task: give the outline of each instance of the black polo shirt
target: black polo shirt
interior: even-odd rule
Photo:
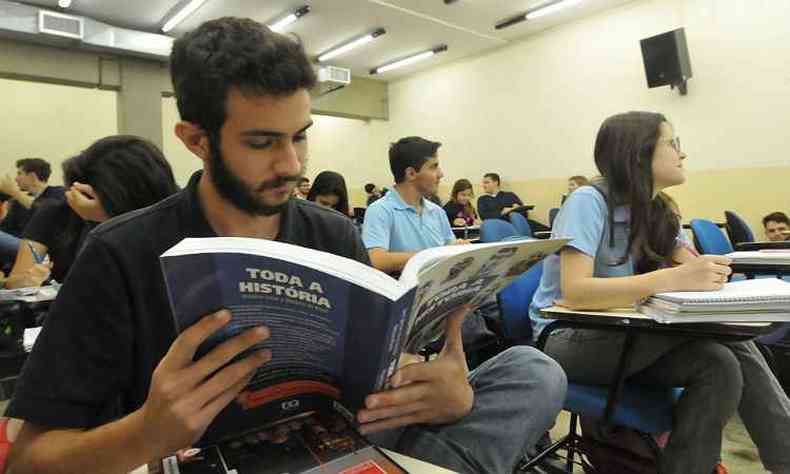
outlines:
[[[519,197],[515,193],[503,191],[499,191],[496,196],[486,195],[481,196],[478,200],[478,212],[481,219],[491,219],[495,218],[506,219],[501,213],[504,208],[523,204]]]
[[[152,373],[176,337],[173,319],[158,258],[163,252],[187,237],[216,237],[207,221],[197,194],[199,172],[193,175],[187,188],[153,206],[122,215],[104,223],[91,232],[49,313],[46,324],[24,368],[6,415],[53,428],[91,428],[106,423],[112,406],[120,403],[120,415],[127,414],[141,407],[148,394]],[[338,213],[305,200],[291,199],[282,216],[278,241],[301,245],[369,263],[368,255],[351,220]]]

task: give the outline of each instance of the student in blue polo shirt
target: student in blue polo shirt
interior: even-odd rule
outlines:
[[[685,182],[684,154],[669,122],[659,113],[631,112],[607,118],[599,130],[594,149],[595,163],[602,178],[571,193],[554,222],[553,235],[573,239],[559,254],[545,258],[544,273],[529,312],[537,338],[548,322],[540,316],[540,309],[556,304],[579,310],[627,306],[656,293],[671,291],[703,291],[721,289],[731,271],[728,257],[696,254],[683,236],[676,204],[661,190]],[[639,335],[625,375],[634,383],[685,388],[674,410],[674,425],[658,471],[667,474],[712,474],[719,460],[724,426],[737,409],[757,447],[766,468],[774,474],[790,472],[790,402],[753,342],[730,342],[700,337],[647,333]],[[561,329],[550,334],[545,351],[562,365],[571,382],[599,384],[610,381],[624,342],[624,334],[590,329]]]
[[[428,248],[466,242],[456,240],[443,209],[425,197],[435,194],[443,174],[439,166],[438,149],[442,144],[419,137],[406,137],[391,145],[389,152],[390,165],[396,184],[392,190],[367,208],[363,228],[363,240],[375,268],[390,273],[399,272],[415,253]]]

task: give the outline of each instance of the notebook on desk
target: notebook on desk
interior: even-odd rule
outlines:
[[[765,279],[749,280],[727,283],[721,290],[704,292],[672,292],[656,294],[637,306],[637,311],[661,323],[737,322],[775,322],[790,321],[790,283],[777,279]]]
[[[731,259],[733,264],[756,265],[790,265],[790,250],[784,249],[762,249],[764,250],[744,251],[739,251],[730,253],[725,255]]]

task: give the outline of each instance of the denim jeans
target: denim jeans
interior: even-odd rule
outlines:
[[[660,473],[669,474],[710,474],[720,457],[723,428],[737,409],[759,451],[764,467],[774,473],[790,473],[790,401],[753,342],[725,342],[708,339],[654,334],[637,335],[626,373],[630,382],[652,385],[686,388],[675,408],[673,430],[662,457]],[[564,329],[555,332],[547,339],[546,352],[557,360],[573,382],[592,384],[609,384],[624,342],[624,334],[588,330]]]
[[[415,425],[402,430],[394,430],[371,436],[371,440],[382,447],[461,473],[510,474],[522,456],[534,453],[535,444],[553,424],[564,403],[567,385],[564,372],[555,361],[533,348],[525,346],[519,346],[507,350],[483,363],[468,376],[475,393],[473,409],[468,415],[452,424],[432,426],[426,425]]]
[[[21,242],[20,238],[0,230],[0,266],[14,262]]]

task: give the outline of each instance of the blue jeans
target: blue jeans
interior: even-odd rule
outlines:
[[[0,230],[0,266],[4,266],[6,264],[14,262],[21,242],[20,238]]]
[[[452,424],[442,425],[415,425],[402,430],[393,430],[371,436],[372,442],[389,449],[461,473],[510,474],[517,463],[526,454],[533,454],[536,443],[553,425],[565,399],[567,384],[565,374],[555,361],[532,347],[518,346],[507,350],[483,363],[468,376],[475,393],[473,409],[468,415]]]

